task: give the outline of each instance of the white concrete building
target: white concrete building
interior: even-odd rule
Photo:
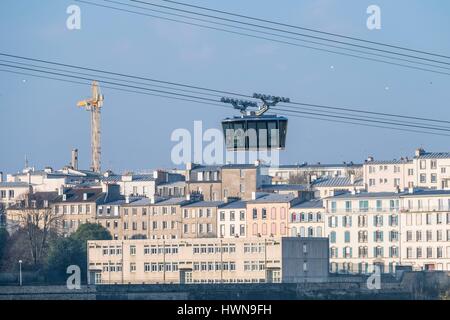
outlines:
[[[274,283],[325,282],[328,277],[329,254],[328,249],[328,239],[324,238],[291,238],[240,238],[220,239],[216,238],[202,239],[95,241],[88,241],[89,282],[97,284],[127,284],[178,283],[186,284],[197,283]]]

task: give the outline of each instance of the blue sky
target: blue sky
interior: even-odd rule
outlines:
[[[298,101],[444,119],[450,119],[450,102],[449,77],[330,54],[163,21],[81,4],[82,30],[69,31],[66,27],[66,7],[75,1],[3,0],[0,5],[0,51],[178,82],[250,94],[257,92],[286,96]],[[76,102],[89,94],[89,87],[8,74],[0,74],[0,171],[10,172],[22,169],[25,154],[33,166],[42,167],[47,165],[58,168],[70,162],[70,149],[79,148],[81,166],[88,169],[90,162],[90,131],[89,113],[76,108]],[[197,0],[192,3],[317,29],[446,54],[450,54],[450,21],[448,17],[450,3],[438,0],[424,1],[400,0],[396,1],[364,0],[333,1],[329,0],[276,1],[262,0],[239,0],[215,1]],[[131,94],[104,89],[105,101],[102,116],[102,167],[121,171],[173,166],[169,154],[174,144],[169,140],[173,130],[179,128],[193,129],[193,120],[203,120],[205,128],[218,127],[221,119],[234,113],[225,109],[141,95]],[[370,154],[379,159],[389,159],[411,154],[418,145],[434,151],[449,151],[448,137],[418,134],[296,118],[290,118],[287,146],[281,157],[283,163],[362,161]],[[372,4],[380,5],[382,12],[382,30],[369,31],[366,26],[366,8]]]

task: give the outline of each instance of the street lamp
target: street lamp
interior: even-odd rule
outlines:
[[[19,262],[19,285],[22,286],[22,260],[17,261]]]

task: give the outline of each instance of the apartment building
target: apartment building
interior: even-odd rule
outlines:
[[[373,266],[379,266],[382,272],[393,272],[396,265],[400,263],[400,227],[399,223],[400,193],[348,193],[325,199],[324,198],[326,220],[325,229],[330,241],[330,259],[332,272],[368,273],[373,271]]]
[[[210,238],[217,237],[217,213],[220,207],[226,203],[222,201],[198,201],[182,206],[182,238]]]
[[[324,238],[305,239],[301,238],[281,238],[277,237],[272,239],[252,238],[237,238],[223,239],[213,238],[205,239],[137,240],[111,241],[88,241],[89,282],[97,284],[134,284],[179,283],[185,284],[198,283],[277,283],[322,282],[328,279],[328,239]]]
[[[60,220],[54,214],[51,206],[53,202],[58,196],[57,192],[35,192],[33,193],[27,193],[13,204],[6,209],[6,217],[4,222],[9,234],[13,234],[19,227],[24,227],[29,222],[37,225],[42,228],[57,230],[60,226]]]
[[[106,206],[106,209],[103,205],[121,199],[119,185],[109,184],[102,187],[104,188],[72,188],[68,189],[62,188],[58,191],[58,196],[53,202],[53,208],[55,215],[62,215],[62,232],[65,234],[69,234],[77,230],[77,229],[81,224],[89,222],[95,222],[97,216],[106,215],[116,215],[117,206]]]
[[[163,197],[185,197],[186,195],[186,189],[187,189],[185,181],[178,181],[176,182],[164,183],[157,185],[157,187],[156,196]]]
[[[180,197],[176,198],[171,198],[159,201],[155,201],[155,203],[150,206],[151,214],[149,217],[149,230],[150,234],[149,239],[178,239],[183,237],[182,229],[183,225],[182,211],[185,206],[194,202],[194,200],[187,197]]]
[[[407,265],[411,265],[414,270],[445,270],[450,271],[450,190],[411,190],[411,193],[408,192],[401,196],[403,205],[400,216],[401,218],[401,263]]]
[[[305,200],[292,194],[275,194],[253,193],[253,199],[247,202],[247,208],[246,212],[247,216],[247,237],[255,237],[259,236],[264,237],[272,237],[287,236],[289,229],[288,222],[289,224],[288,212],[291,207]]]
[[[218,236],[222,238],[246,237],[247,224],[246,205],[246,201],[233,201],[229,203],[226,203],[222,206],[219,209],[217,217],[218,232]]]
[[[414,157],[410,159],[406,158],[401,158],[400,160],[380,161],[376,161],[370,156],[363,165],[364,179],[364,183],[368,192],[393,192],[397,189],[404,190],[413,187],[437,189],[450,189],[450,153],[444,152],[428,152],[420,148],[415,151]]]
[[[221,166],[207,166],[188,163],[186,166],[186,176],[185,174],[186,181],[187,193],[190,194],[194,193],[201,194],[206,201],[218,201],[222,199],[222,183]]]
[[[252,193],[259,189],[263,184],[267,183],[267,179],[262,175],[259,163],[252,164],[229,164],[221,166],[207,166],[195,164],[187,164],[186,169],[186,184],[188,193],[197,193],[203,195],[204,200],[209,201],[219,201],[225,198],[237,197],[243,200],[251,199]]]
[[[95,219],[96,223],[100,224],[108,230],[114,240],[126,239],[128,237],[133,237],[140,238],[144,235],[137,229],[130,232],[128,226],[132,224],[125,218],[128,218],[128,210],[127,212],[127,216],[125,216],[123,207],[131,203],[135,203],[135,207],[139,207],[139,216],[142,217],[146,215],[146,209],[142,210],[143,207],[149,203],[149,199],[140,197],[125,197],[121,196],[119,199],[101,203],[97,207]],[[132,212],[137,214],[137,209]]]
[[[33,190],[31,185],[25,182],[10,182],[0,181],[0,207],[3,207],[5,209],[14,204],[18,201],[25,198],[23,197],[29,193]]]
[[[365,273],[373,271],[373,266],[379,266],[382,272],[394,272],[396,265],[409,265],[418,270],[450,270],[450,246],[447,245],[450,233],[450,215],[447,214],[450,209],[450,191],[411,189],[405,192],[350,193],[324,199],[325,214],[326,218],[325,233],[330,238],[330,254],[331,270],[335,272],[350,272]]]
[[[289,224],[290,236],[295,237],[325,237],[325,210],[322,199],[312,199],[312,200],[299,203],[293,206],[289,210]]]
[[[222,166],[222,193],[223,197],[236,197],[245,200],[251,199],[252,193],[259,189],[263,184],[263,175],[262,177],[259,164],[246,164],[242,165],[236,164],[230,164]]]
[[[106,172],[102,179],[102,184],[116,184],[120,186],[120,193],[126,196],[130,196],[154,197],[157,193],[157,185],[177,182],[185,180],[183,175],[170,173],[160,170],[156,170],[149,174],[140,174],[128,173],[121,175],[116,175],[111,172]]]

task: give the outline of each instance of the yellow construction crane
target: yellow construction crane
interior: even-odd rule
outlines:
[[[100,172],[101,150],[101,145],[100,147],[101,139],[100,114],[104,99],[104,96],[100,93],[100,89],[97,81],[93,81],[92,86],[92,98],[77,102],[77,106],[80,107],[85,108],[86,110],[91,112],[91,170],[95,172]]]

